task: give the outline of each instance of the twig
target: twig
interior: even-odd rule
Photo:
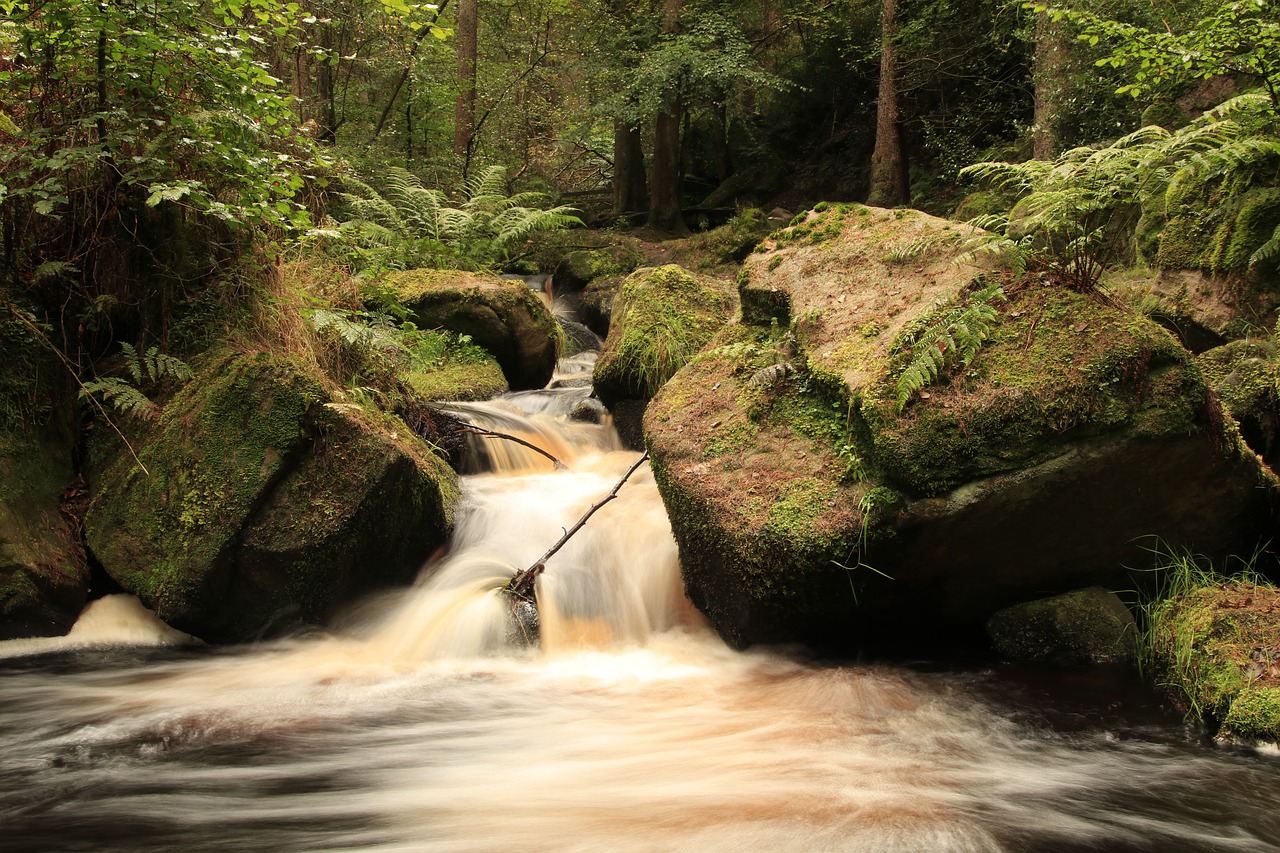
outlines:
[[[616,498],[620,489],[641,465],[648,461],[649,455],[646,450],[605,497],[590,507],[587,511],[554,545],[529,567],[517,573],[503,590],[515,598],[530,602],[534,601],[533,587],[536,577],[544,571],[546,561],[561,549],[573,535],[581,529],[592,515],[612,500]]]
[[[471,424],[464,424],[462,430],[483,436],[508,440],[528,448],[544,456],[553,462],[557,470],[569,468],[566,464],[544,449],[528,441],[512,435],[491,430]]]

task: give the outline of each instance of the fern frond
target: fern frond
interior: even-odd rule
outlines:
[[[142,362],[135,348],[130,344],[126,342],[121,342],[120,346],[125,359],[125,366],[127,371],[132,378],[135,385],[141,385],[146,377],[145,376]]]
[[[152,383],[157,383],[167,379],[172,379],[182,382],[191,380],[194,374],[189,366],[182,360],[159,351],[158,347],[154,346],[148,349],[143,360],[147,377]]]
[[[78,396],[82,398],[96,396],[113,407],[118,412],[150,420],[155,419],[159,413],[159,408],[136,387],[119,378],[107,377],[84,382]]]
[[[999,286],[989,286],[971,295],[963,304],[951,305],[946,301],[939,302],[922,318],[923,328],[908,328],[900,337],[900,348],[910,347],[910,357],[897,382],[897,411],[901,412],[916,393],[936,380],[943,370],[951,366],[968,367],[991,335],[992,327],[998,319],[998,313],[991,301],[1005,298]]]
[[[1251,270],[1259,265],[1275,262],[1280,259],[1280,226],[1277,226],[1268,240],[1252,253],[1247,264]]]

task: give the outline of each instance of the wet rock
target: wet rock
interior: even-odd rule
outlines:
[[[410,311],[414,322],[421,328],[443,328],[468,337],[496,358],[512,390],[543,388],[552,376],[557,355],[555,319],[542,301],[522,282],[503,279],[496,275],[440,270],[411,270],[389,273],[384,283]]]
[[[992,285],[1013,279],[1004,271],[957,262],[956,225],[915,212],[829,204],[774,235],[746,262],[740,282],[742,322],[727,326],[661,389],[644,414],[645,436],[679,547],[688,595],[732,644],[805,640],[850,645],[872,636],[973,631],[1001,607],[1082,587],[1134,588],[1128,567],[1146,561],[1139,544],[1153,535],[1207,554],[1250,553],[1272,522],[1267,494],[1277,482],[1222,418],[1193,358],[1171,334],[1149,320],[1091,297],[1032,279],[997,296]],[[941,356],[977,337],[969,364]]]
[[[99,433],[97,454],[107,459],[91,488],[92,498],[85,521],[89,547],[109,575],[172,626],[212,642],[236,641],[323,620],[339,606],[371,588],[410,581],[423,561],[448,535],[456,492],[455,474],[397,419],[330,403],[322,384],[301,367],[279,357],[260,354],[226,358],[199,376],[169,402],[157,422],[134,445],[147,474],[107,435]]]
[[[1236,421],[1246,442],[1275,470],[1280,462],[1280,443],[1276,440],[1280,432],[1280,360],[1275,345],[1269,341],[1235,341],[1203,353],[1197,360],[1209,385],[1218,396],[1226,413]]]
[[[987,621],[986,629],[997,651],[1008,660],[1025,662],[1048,662],[1073,665],[1130,663],[1134,662],[1137,627],[1131,612],[1115,594],[1100,587],[1092,587],[1014,606],[999,611]]]
[[[603,424],[610,414],[602,402],[593,398],[587,398],[577,403],[569,412],[570,419],[581,422],[596,424]]]

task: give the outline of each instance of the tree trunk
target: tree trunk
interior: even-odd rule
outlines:
[[[614,119],[614,142],[613,207],[616,214],[647,210],[648,206],[645,165],[644,161],[641,129],[632,123],[621,119]]]
[[[683,104],[678,85],[667,97],[655,120],[655,133],[650,182],[650,202],[648,224],[657,229],[678,234],[687,233],[687,228],[681,214],[680,171]],[[664,0],[663,33],[669,36],[677,34],[680,28],[679,17],[684,0]]]
[[[879,83],[875,147],[872,156],[868,204],[883,207],[895,207],[909,202],[907,166],[899,124],[899,99],[896,75],[897,0],[882,0],[882,37],[880,78]]]
[[[456,105],[455,118],[454,152],[457,156],[466,154],[471,143],[475,124],[477,45],[478,15],[478,0],[460,0],[458,8],[457,31],[457,69],[459,88]]]
[[[1061,23],[1051,21],[1046,14],[1041,13],[1037,22],[1034,64],[1034,102],[1033,157],[1038,160],[1050,160],[1056,157],[1061,147],[1057,124],[1062,100],[1066,90],[1069,71],[1069,50]]]

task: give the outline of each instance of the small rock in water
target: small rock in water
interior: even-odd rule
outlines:
[[[538,646],[540,638],[540,621],[538,609],[535,602],[510,596],[512,620],[509,624],[507,641],[512,645],[529,646]]]

